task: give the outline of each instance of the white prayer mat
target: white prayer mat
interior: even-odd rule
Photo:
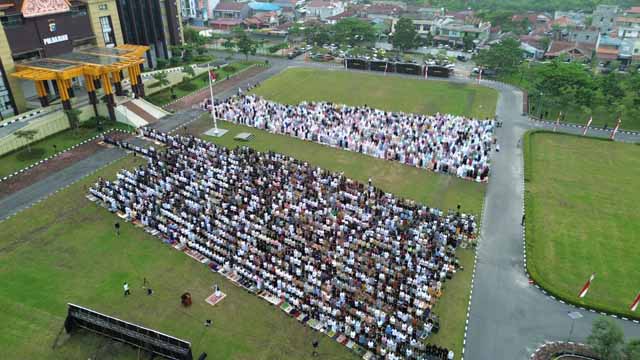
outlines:
[[[221,301],[227,296],[225,293],[220,292],[220,296],[216,296],[215,292],[208,297],[207,297],[205,301],[211,305],[214,306]]]

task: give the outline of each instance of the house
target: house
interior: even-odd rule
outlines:
[[[213,14],[214,19],[228,19],[243,20],[249,16],[250,12],[250,8],[247,3],[233,2],[227,2],[223,3],[219,3],[214,9]]]
[[[616,18],[617,36],[623,39],[627,38],[631,38],[635,39],[640,38],[640,16],[636,17],[632,17],[627,15],[628,16],[618,17]]]
[[[473,40],[475,46],[480,46],[489,40],[490,35],[491,23],[482,21],[479,18],[467,17],[463,22],[457,18],[447,17],[436,22],[437,35],[433,36],[436,42],[455,46],[462,46],[464,42],[463,40],[466,36],[470,36]]]
[[[280,6],[283,10],[288,9],[295,9],[298,4],[299,0],[275,0],[271,2],[273,3],[272,4]]]
[[[280,24],[280,20],[278,12],[261,12],[255,15],[244,20],[244,24],[247,28],[251,29],[274,28]]]
[[[546,51],[548,46],[545,42],[548,38],[544,36],[534,35],[523,35],[519,37],[521,43],[521,47],[525,53],[527,58],[538,59],[542,59]]]
[[[235,18],[220,18],[214,19],[209,21],[209,26],[214,29],[224,31],[229,31],[235,27],[243,25],[243,19]]]
[[[404,11],[404,9],[398,5],[388,4],[373,4],[363,8],[363,12],[366,13],[366,17],[374,21],[377,20],[392,20],[399,17]]]
[[[275,12],[280,13],[282,8],[279,5],[271,3],[265,2],[260,2],[254,1],[247,4],[250,9],[250,15],[252,16],[259,13],[266,13]]]
[[[618,6],[612,5],[598,5],[596,9],[592,15],[592,26],[596,27],[602,35],[606,35],[613,31],[615,24],[615,20],[618,15],[619,10]]]
[[[341,1],[329,0],[312,0],[305,5],[306,15],[312,17],[316,17],[324,22],[328,18],[338,15],[345,11],[344,5]]]
[[[595,48],[595,44],[588,44],[584,43],[563,41],[557,40],[553,40],[550,44],[549,48],[545,55],[545,58],[555,58],[564,55],[568,56],[572,60],[590,60],[593,56]]]
[[[584,13],[580,11],[555,11],[554,13],[553,20],[557,19],[561,17],[565,17],[575,24],[579,26],[584,25],[586,21],[587,15]]]
[[[585,43],[589,43],[596,44],[600,35],[598,29],[594,27],[590,27],[588,28],[573,28],[568,31],[567,40],[573,42]]]

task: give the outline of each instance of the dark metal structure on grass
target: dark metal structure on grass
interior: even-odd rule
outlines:
[[[430,65],[406,62],[400,62],[381,60],[370,60],[358,58],[345,58],[346,68],[351,69],[373,71],[388,73],[396,73],[420,76],[424,76],[426,71],[428,76],[441,77],[450,77],[453,72],[452,68],[442,65]]]
[[[182,360],[192,360],[193,358],[190,343],[186,341],[134,324],[76,305],[69,303],[67,317],[64,324],[66,332],[70,334],[78,328],[83,328],[118,341],[129,344],[151,353],[167,359]]]

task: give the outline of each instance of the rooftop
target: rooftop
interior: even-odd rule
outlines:
[[[220,3],[215,7],[214,11],[240,11],[246,7],[248,3],[238,3],[235,2],[231,3]]]

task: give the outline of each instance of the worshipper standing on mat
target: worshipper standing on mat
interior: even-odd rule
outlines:
[[[440,329],[439,321],[430,311],[442,294],[443,285],[461,268],[455,256],[456,247],[463,241],[475,238],[477,227],[473,216],[454,211],[447,213],[388,194],[372,185],[359,183],[340,174],[320,169],[290,157],[272,152],[258,152],[250,148],[226,149],[190,136],[169,135],[145,128],[144,135],[165,145],[162,151],[134,148],[149,160],[147,165],[118,173],[115,182],[101,178],[88,191],[105,205],[129,216],[132,221],[139,221],[168,243],[181,245],[209,260],[211,266],[236,283],[270,301],[283,302],[288,313],[313,327],[339,336],[340,342],[356,342],[379,356],[389,359],[447,359],[448,349],[424,345],[422,340]],[[181,298],[183,305],[191,305],[190,293],[184,293]],[[121,143],[127,149],[133,145]]]
[[[407,165],[429,169],[475,180],[485,180],[489,173],[489,153],[493,136],[494,120],[481,120],[469,119],[459,116],[443,114],[427,115],[390,112],[371,108],[365,105],[360,107],[352,107],[321,102],[304,102],[297,105],[280,104],[252,95],[244,95],[239,88],[237,96],[216,102],[212,109],[216,117],[232,122],[331,146],[389,160],[398,161]]]

